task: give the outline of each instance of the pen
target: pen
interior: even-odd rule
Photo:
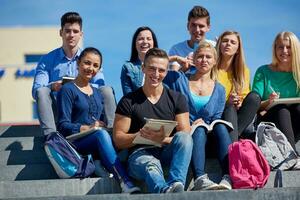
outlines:
[[[272,93],[276,93],[274,89],[273,89],[271,85],[269,85],[270,90],[271,88]]]
[[[98,120],[93,116],[92,115],[92,119],[96,121]]]

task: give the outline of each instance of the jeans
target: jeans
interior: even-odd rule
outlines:
[[[55,97],[51,94],[51,89],[47,87],[42,87],[37,89],[37,94],[36,98],[37,104],[38,114],[40,125],[43,135],[47,135],[51,133],[52,132],[56,132],[56,126],[55,122],[57,118],[57,110],[56,101]]]
[[[190,161],[192,152],[193,144],[191,136],[187,133],[181,132],[177,132],[174,136],[171,143],[161,148],[153,147],[155,148],[147,148],[139,149],[133,152],[130,156],[128,161],[129,175],[137,179],[145,181],[149,192],[154,193],[161,193],[174,182],[180,182],[185,184],[186,178],[187,173]],[[163,167],[169,167],[168,178],[166,182],[163,171]]]
[[[74,141],[73,140],[73,144],[77,147],[77,150],[82,154],[92,154],[94,159],[95,158],[100,158],[101,162],[106,169],[110,172],[113,173],[114,177],[119,181],[123,180],[121,181],[127,182],[129,179],[127,174],[121,164],[114,148],[113,145],[111,138],[108,132],[104,130],[98,130],[94,133],[87,136]]]
[[[221,165],[222,171],[223,174],[227,174],[229,173],[228,166],[228,147],[231,143],[231,139],[229,135],[228,131],[225,125],[223,124],[215,124],[215,125],[212,132],[211,133],[207,133],[206,129],[202,127],[198,127],[194,132],[192,136],[194,145],[193,147],[192,160],[192,166],[194,174],[195,179],[205,174],[205,161],[206,155],[205,148],[207,140],[207,134],[212,134],[216,140],[217,144],[217,151],[218,159]]]
[[[245,98],[242,103],[242,106],[241,106],[238,111],[232,104],[226,104],[223,114],[223,119],[227,121],[231,122],[234,128],[230,133],[230,136],[233,142],[238,140],[241,135],[244,138],[248,138],[252,134],[250,133],[246,133],[246,128],[252,123],[261,104],[261,100],[259,95],[255,92],[250,92]]]
[[[104,103],[105,121],[107,125],[108,128],[112,128],[113,126],[115,116],[116,106],[116,101],[113,88],[109,86],[102,86],[98,88],[103,98]]]

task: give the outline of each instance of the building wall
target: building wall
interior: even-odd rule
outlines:
[[[33,79],[32,77],[16,76],[15,74],[17,70],[24,72],[24,70],[30,70],[36,67],[36,63],[25,63],[25,54],[45,54],[55,48],[61,46],[61,39],[59,35],[59,27],[10,27],[8,28],[0,28],[0,69],[5,70],[4,74],[0,79],[0,122],[24,122],[33,120],[33,100],[31,96],[31,90]]]

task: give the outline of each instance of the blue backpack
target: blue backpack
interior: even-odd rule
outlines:
[[[59,178],[84,178],[90,176],[95,170],[95,166],[91,155],[83,156],[85,157],[80,156],[77,152],[66,139],[57,132],[53,132],[47,136],[46,141],[44,147],[46,153]]]

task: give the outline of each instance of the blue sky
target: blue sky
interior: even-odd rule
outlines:
[[[188,39],[189,35],[186,28],[187,19],[187,15],[190,9],[195,5],[201,5],[205,7],[209,10],[211,17],[211,30],[207,35],[207,39],[213,39],[221,34],[224,30],[234,30],[240,32],[243,40],[246,61],[251,71],[252,78],[258,66],[271,62],[271,47],[274,37],[278,32],[286,30],[294,32],[300,38],[300,0],[254,0],[250,1],[232,0],[220,1],[222,0],[200,0],[196,1],[192,0],[181,1],[163,0],[110,0],[110,1],[98,0],[0,0],[0,27],[27,26],[37,26],[44,25],[59,26],[61,15],[68,11],[77,11],[82,15],[84,22],[83,28],[84,32],[84,46],[94,46],[102,51],[104,59],[103,65],[106,83],[113,86],[116,92],[116,96],[118,100],[122,97],[120,78],[120,71],[123,64],[130,57],[130,48],[132,36],[137,27],[142,26],[150,26],[154,31],[158,39],[159,47],[168,51],[171,46],[176,43]]]

